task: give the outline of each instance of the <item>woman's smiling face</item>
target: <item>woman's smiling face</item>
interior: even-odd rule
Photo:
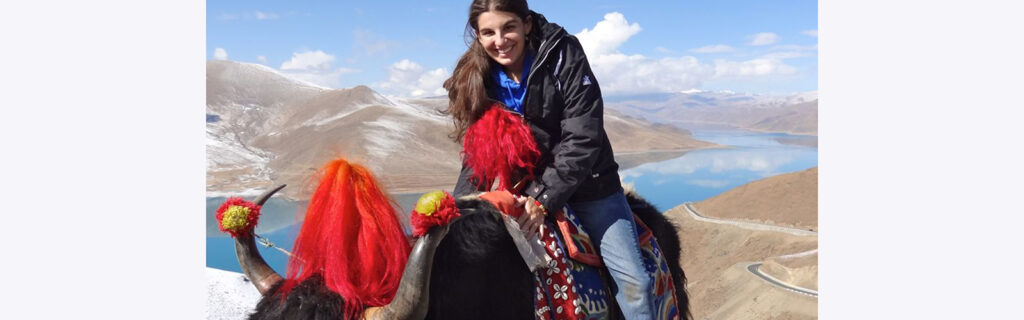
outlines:
[[[522,66],[527,37],[531,28],[530,20],[524,21],[513,13],[492,9],[479,15],[477,22],[477,38],[489,56],[508,70],[519,73]]]

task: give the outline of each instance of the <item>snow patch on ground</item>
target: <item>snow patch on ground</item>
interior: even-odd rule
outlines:
[[[212,268],[206,268],[207,288],[207,319],[246,319],[250,313],[254,311],[258,300],[262,297],[253,285],[243,274]]]
[[[430,108],[409,103],[406,99],[395,99],[394,108],[413,115],[419,118],[443,124],[447,123],[450,119],[449,116],[441,114]]]
[[[251,63],[239,62],[240,64],[254,68],[260,71],[273,73],[282,77],[292,82],[297,85],[306,87],[310,87],[318,89],[324,91],[333,89],[300,79],[296,78],[272,68],[264,65]]]
[[[348,110],[338,113],[326,118],[318,119],[315,117],[303,122],[300,126],[322,126],[341,119],[353,113],[363,109],[370,106],[375,104],[362,104],[360,105],[351,106]]]
[[[269,161],[271,156],[269,153],[260,149],[246,146],[234,139],[232,133],[218,133],[216,128],[207,125],[206,145],[207,163],[207,170],[216,170],[233,169],[251,167],[265,167]]]
[[[379,160],[384,160],[387,156],[396,151],[403,149],[404,141],[411,141],[414,136],[408,122],[389,119],[383,117],[374,121],[365,123],[367,128],[365,137],[367,141],[366,146],[367,154],[373,158]]]

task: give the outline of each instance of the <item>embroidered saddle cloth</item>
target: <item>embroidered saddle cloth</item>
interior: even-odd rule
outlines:
[[[535,294],[535,319],[608,319],[621,317],[615,308],[614,298],[607,284],[610,279],[594,245],[571,209],[567,208],[554,214],[554,223],[546,221],[538,238],[524,240],[528,242],[537,242],[541,246],[517,244],[527,263],[541,266],[534,268]],[[651,281],[655,307],[655,319],[681,319],[675,297],[675,290],[667,262],[648,227],[634,215],[643,259],[643,264]],[[505,215],[517,217],[522,213],[522,208],[515,208],[509,204],[515,202],[510,193],[500,191],[487,193],[481,197],[496,205]],[[546,254],[546,258],[526,257],[533,254]],[[521,231],[510,227],[509,232],[513,234]]]

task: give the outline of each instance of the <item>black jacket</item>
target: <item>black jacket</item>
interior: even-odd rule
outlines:
[[[577,38],[556,24],[547,22],[543,15],[533,12],[533,30],[541,33],[533,40],[537,53],[527,79],[527,88],[523,102],[524,115],[541,152],[540,160],[536,167],[535,178],[522,191],[540,201],[549,211],[559,210],[566,202],[580,202],[600,199],[620,190],[621,186],[611,146],[603,126],[603,102],[597,80],[594,76],[582,47]],[[454,191],[456,197],[481,190],[470,179],[472,170],[464,164]],[[488,74],[486,82],[494,82]]]

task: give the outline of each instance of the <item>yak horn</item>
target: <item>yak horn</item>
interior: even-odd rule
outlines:
[[[283,279],[280,275],[273,270],[265,261],[260,254],[256,245],[253,234],[235,237],[235,246],[237,259],[244,273],[254,285],[261,295],[266,295],[272,286]],[[257,198],[256,204],[262,206],[272,195],[287,186],[283,184],[275,188],[266,192]]]
[[[388,320],[425,319],[428,310],[429,294],[429,285],[434,256],[437,247],[448,231],[448,225],[434,227],[422,237],[418,239],[411,252],[394,298],[388,305],[377,307],[370,307],[364,310],[362,318],[369,320]]]

